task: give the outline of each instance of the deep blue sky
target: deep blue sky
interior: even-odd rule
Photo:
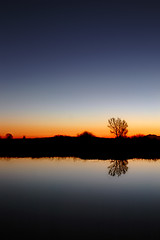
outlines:
[[[4,135],[7,131],[11,131],[14,135],[41,136],[47,136],[57,134],[69,134],[73,135],[84,130],[88,130],[99,136],[108,136],[107,119],[111,117],[120,117],[126,119],[129,125],[130,134],[136,133],[155,133],[160,135],[160,98],[159,94],[160,86],[160,3],[152,1],[110,1],[75,1],[43,1],[39,0],[17,1],[11,0],[0,4],[0,96],[1,128],[0,135]]]

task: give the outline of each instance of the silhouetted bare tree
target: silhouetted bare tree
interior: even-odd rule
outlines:
[[[128,168],[127,163],[128,165],[128,161],[126,160],[111,160],[111,164],[112,163],[109,167],[108,166],[109,170],[108,174],[112,176],[116,176],[117,174],[118,178],[121,174],[125,174],[127,172]]]
[[[121,118],[114,119],[116,118],[110,118],[108,121],[108,127],[110,128],[110,132],[114,134],[117,137],[125,137],[128,132],[127,128],[128,126],[127,122],[124,120],[119,119]]]

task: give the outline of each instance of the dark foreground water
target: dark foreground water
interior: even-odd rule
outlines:
[[[24,238],[30,239],[34,238],[37,239],[41,236],[45,239],[81,239],[119,239],[160,239],[160,160],[141,160],[115,161],[83,160],[71,158],[47,158],[35,159],[25,158],[21,159],[5,158],[0,158],[0,229],[1,239]]]

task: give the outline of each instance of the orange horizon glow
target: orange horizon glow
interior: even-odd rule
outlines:
[[[94,117],[95,116],[88,117],[66,118],[60,117],[62,118],[54,117],[48,118],[44,116],[39,116],[32,118],[27,118],[22,116],[19,120],[17,117],[13,118],[11,122],[10,118],[4,119],[2,118],[0,122],[1,127],[0,131],[0,135],[3,139],[7,133],[11,133],[13,136],[13,138],[21,138],[24,136],[27,138],[35,138],[52,137],[56,135],[77,136],[85,131],[89,132],[98,137],[111,138],[116,137],[112,134],[107,126],[109,117],[100,116]],[[129,137],[140,134],[146,135],[150,134],[154,134],[158,136],[160,135],[159,117],[155,119],[156,118],[147,118],[147,122],[145,117],[138,118],[138,119],[132,116],[123,116],[125,117],[120,116],[121,119],[125,119],[128,124],[128,132],[127,136]]]
[[[112,138],[116,137],[114,135],[110,133],[110,131],[107,127],[103,128],[81,127],[73,127],[72,129],[68,127],[58,127],[54,128],[50,127],[43,127],[37,126],[21,128],[16,126],[17,127],[12,126],[7,128],[7,127],[2,130],[2,128],[0,134],[1,138],[5,138],[6,133],[11,133],[13,136],[13,138],[23,138],[24,135],[27,138],[42,138],[53,137],[56,135],[73,136],[77,136],[77,135],[82,133],[85,131],[89,132],[96,136],[97,137]],[[145,128],[145,125],[142,129],[142,127],[134,127],[136,128],[131,127],[128,129],[129,131],[127,135],[129,137],[136,135],[144,135],[153,134],[159,136],[160,134],[160,130],[156,127],[149,128]]]
[[[25,114],[19,115],[13,114],[7,115],[2,115],[0,121],[0,136],[4,138],[7,133],[12,133],[13,138],[23,138],[24,135],[27,138],[35,138],[52,137],[56,135],[77,136],[85,131],[89,132],[98,137],[114,138],[114,135],[110,133],[110,129],[108,127],[108,119],[112,116],[116,118],[119,117],[123,120],[124,118],[128,124],[128,132],[127,136],[129,137],[140,134],[146,135],[151,134],[155,135],[160,136],[160,114],[155,115],[147,114],[139,114],[134,115],[133,113],[128,114],[124,113],[120,114],[110,113],[101,112],[96,114],[96,109],[88,113],[70,114],[61,113],[57,114],[49,113],[42,114],[41,112],[29,115]]]

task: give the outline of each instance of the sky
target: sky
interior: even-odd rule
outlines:
[[[136,134],[155,134],[160,135],[160,20],[160,3],[156,1],[106,1],[96,0],[89,1],[77,0],[71,1],[65,0],[22,0],[7,0],[0,4],[0,136],[5,136],[6,132],[12,133],[14,137],[48,137],[60,134],[74,136],[84,131],[88,131],[99,137],[111,137],[107,124],[108,119],[112,117],[124,119],[128,122],[128,136]]]

